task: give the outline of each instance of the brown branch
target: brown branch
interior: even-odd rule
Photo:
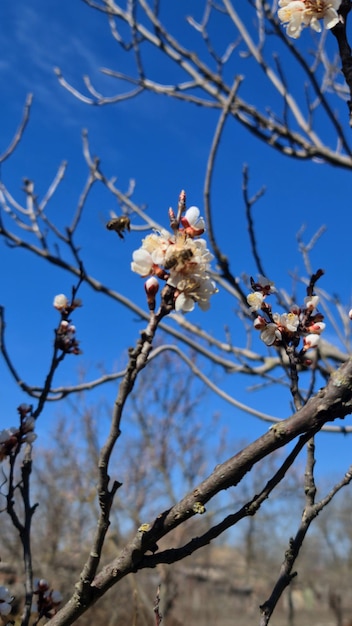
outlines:
[[[258,252],[257,244],[255,234],[253,217],[252,216],[252,208],[255,203],[262,197],[265,192],[265,188],[263,187],[251,198],[248,193],[248,185],[249,177],[248,166],[244,164],[243,171],[243,176],[242,189],[246,212],[246,216],[247,220],[249,236],[251,245],[252,254],[258,271],[260,275],[266,276],[260,256]]]
[[[293,566],[298,556],[303,544],[303,542],[311,524],[317,516],[331,501],[336,494],[345,486],[349,485],[352,480],[352,465],[348,470],[342,480],[334,486],[328,494],[316,504],[314,502],[316,490],[313,473],[314,461],[314,440],[309,443],[308,451],[307,466],[305,481],[306,501],[306,505],[303,512],[301,522],[295,537],[290,539],[289,545],[285,555],[285,559],[281,567],[279,577],[269,598],[260,608],[262,612],[260,626],[267,626],[279,599],[284,591],[291,582],[296,573],[292,573]]]
[[[104,568],[95,578],[91,585],[86,585],[84,597],[79,598],[76,593],[63,608],[47,623],[51,626],[67,626],[71,624],[114,585],[129,573],[138,571],[141,567],[147,551],[156,552],[158,541],[188,519],[199,513],[214,496],[223,490],[238,484],[247,473],[262,459],[301,435],[313,436],[326,422],[345,417],[352,412],[352,358],[335,372],[326,387],[322,390],[294,415],[272,427],[266,434],[250,444],[235,456],[216,467],[213,473],[170,509],[163,512],[150,524],[143,524],[131,542],[126,545],[121,554]]]
[[[331,31],[336,38],[338,44],[340,57],[342,64],[342,72],[349,90],[350,98],[347,102],[349,113],[349,123],[352,127],[352,61],[351,48],[348,41],[347,34],[347,21],[348,15],[351,10],[351,4],[350,0],[342,0],[338,12],[342,18],[335,27]]]
[[[271,479],[266,484],[260,493],[256,495],[235,513],[229,515],[223,520],[201,535],[194,538],[182,547],[164,550],[156,553],[151,556],[146,554],[142,563],[141,567],[154,567],[158,564],[163,563],[171,564],[183,559],[192,554],[199,549],[209,544],[230,528],[246,517],[255,515],[264,502],[281,482],[303,448],[310,436],[311,435],[302,435],[291,452]]]
[[[135,348],[130,350],[129,362],[123,379],[120,384],[114,406],[109,434],[101,450],[98,465],[99,473],[97,490],[100,508],[100,512],[96,530],[89,556],[82,570],[80,577],[80,582],[76,587],[76,597],[80,603],[86,604],[86,599],[90,594],[91,585],[98,568],[105,539],[110,523],[109,517],[111,508],[116,492],[122,484],[114,479],[110,487],[109,465],[112,453],[116,443],[121,433],[120,428],[123,410],[127,399],[132,391],[137,377],[140,372],[146,365],[152,346],[152,342],[160,322],[172,309],[172,305],[168,301],[168,287],[166,286],[162,293],[162,303],[157,313],[150,313],[149,323],[139,339]]]
[[[230,271],[228,258],[223,254],[218,246],[215,236],[213,225],[210,195],[211,191],[211,186],[214,169],[215,161],[224,127],[243,77],[237,76],[234,80],[230,93],[221,114],[216,128],[208,158],[204,188],[204,204],[209,240],[214,253],[220,267],[221,273],[223,277],[233,288],[236,291],[241,302],[247,306],[246,296],[240,287],[237,280]]]
[[[287,106],[297,123],[299,131],[279,120],[272,113],[265,114],[238,96],[234,100],[230,114],[257,137],[283,154],[300,159],[309,159],[320,158],[329,163],[348,169],[352,167],[351,154],[342,134],[341,141],[348,154],[342,154],[326,146],[311,128],[311,122],[305,118],[292,94],[287,92],[280,78],[262,56],[263,45],[256,46],[251,38],[247,29],[230,2],[226,0],[225,5],[227,13],[247,46],[249,52],[262,69],[271,85],[285,101]],[[187,49],[162,25],[157,15],[144,0],[140,2],[141,8],[152,25],[149,31],[142,20],[136,21],[131,11],[124,11],[119,4],[112,2],[99,4],[89,0],[84,0],[87,5],[107,15],[109,19],[116,18],[126,23],[132,32],[166,56],[191,78],[197,89],[201,88],[209,100],[209,106],[217,106],[222,109],[227,106],[227,101],[232,89],[226,84],[220,72],[215,72],[193,51]],[[183,99],[188,102],[196,101],[197,95],[180,94],[176,86],[159,84],[144,77],[143,72],[138,79],[140,86],[156,93]],[[60,73],[60,81],[74,96],[87,103],[103,105],[122,98],[121,93],[112,99],[105,97],[98,102],[87,97],[63,80]],[[334,128],[338,131],[329,107],[326,112],[330,122],[334,123]],[[200,104],[207,106],[205,100],[199,99]]]

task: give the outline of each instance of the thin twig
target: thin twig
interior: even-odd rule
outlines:
[[[33,100],[33,94],[28,94],[26,99],[24,108],[21,122],[13,138],[8,147],[3,154],[0,154],[0,165],[8,158],[12,155],[21,140],[30,117],[30,111]]]

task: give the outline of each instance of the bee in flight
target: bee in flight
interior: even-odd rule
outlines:
[[[107,230],[115,231],[119,237],[119,238],[124,239],[124,233],[126,230],[130,233],[130,220],[128,216],[124,215],[112,218],[106,225]]]

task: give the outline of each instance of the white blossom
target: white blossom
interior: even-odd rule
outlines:
[[[321,32],[321,26],[319,20],[323,20],[324,27],[331,30],[340,20],[337,10],[341,4],[341,0],[279,0],[278,16],[281,22],[286,25],[286,31],[288,35],[293,38],[298,38],[303,28],[309,26],[317,32]]]
[[[204,218],[200,217],[200,212],[199,208],[195,206],[191,206],[185,213],[182,222],[187,221],[189,225],[198,230],[203,230],[204,232],[205,226]]]
[[[149,252],[142,247],[139,249],[133,252],[133,260],[131,264],[131,269],[136,273],[142,276],[147,276],[151,273],[153,265],[153,260]]]
[[[280,331],[275,323],[268,323],[265,328],[261,331],[260,336],[260,337],[265,344],[269,346],[274,344],[276,340],[280,340],[282,339],[282,335]]]
[[[167,283],[175,287],[176,291],[175,310],[178,311],[188,312],[194,310],[194,304],[197,303],[204,312],[210,308],[210,297],[216,293],[217,289],[214,281],[206,274],[202,274],[185,276],[181,274],[174,274],[172,278],[168,279]]]
[[[291,332],[296,332],[299,324],[299,317],[294,313],[288,313],[281,314],[275,313],[273,315],[274,322],[278,325]]]
[[[59,311],[66,308],[68,306],[69,302],[67,297],[63,294],[60,294],[56,295],[53,302],[53,306]]]
[[[210,275],[210,266],[213,256],[208,249],[205,239],[197,238],[204,230],[204,222],[199,215],[199,209],[195,207],[190,207],[181,220],[182,227],[173,234],[169,234],[166,230],[156,231],[143,240],[141,248],[133,252],[133,260],[131,264],[131,270],[143,276],[156,276],[165,280],[168,285],[175,288],[175,310],[186,312],[193,311],[196,302],[202,310],[207,310],[210,305],[210,296],[217,292],[216,286]],[[145,287],[155,289],[154,283],[148,283]]]
[[[4,429],[1,431],[0,432],[0,444],[3,443],[4,443],[10,439],[13,436],[19,433],[18,428],[14,427],[9,427],[11,428]],[[1,586],[0,588],[1,590]]]
[[[264,294],[258,291],[254,291],[256,292],[250,293],[247,297],[247,301],[250,306],[250,312],[261,310],[264,299]]]

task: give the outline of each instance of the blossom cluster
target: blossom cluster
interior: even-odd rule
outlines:
[[[22,403],[18,408],[18,411],[20,415],[20,426],[7,428],[0,431],[0,462],[8,456],[16,452],[23,443],[32,443],[36,438],[36,434],[34,433],[35,421],[31,414],[31,406]]]
[[[0,586],[0,616],[4,622],[8,621],[3,619],[10,614],[12,609],[11,603],[13,602],[14,598],[9,592],[7,588],[3,586]]]
[[[284,346],[292,345],[297,348],[302,337],[303,345],[301,352],[303,354],[308,350],[317,346],[319,342],[320,336],[326,326],[323,320],[323,315],[317,311],[319,299],[318,295],[309,295],[304,300],[304,306],[293,305],[288,313],[272,313],[271,307],[266,301],[267,296],[277,291],[273,283],[261,275],[257,282],[251,281],[253,292],[247,296],[247,301],[250,307],[251,312],[260,312],[254,320],[254,326],[260,333],[261,340],[267,345]]]
[[[286,31],[288,35],[293,38],[298,38],[304,27],[309,26],[317,32],[321,32],[321,26],[319,20],[323,20],[324,27],[327,29],[333,28],[339,22],[340,18],[337,12],[342,0],[279,0],[278,16],[281,22],[286,25]]]
[[[77,299],[70,303],[68,298],[63,294],[59,294],[54,297],[53,306],[61,313],[61,321],[59,326],[56,331],[55,346],[59,349],[66,353],[69,353],[77,355],[81,354],[79,347],[79,343],[75,336],[76,328],[69,320],[69,316],[71,312],[82,304],[80,300]]]
[[[51,589],[49,583],[44,579],[35,579],[34,582],[34,591],[33,589],[34,596],[32,604],[32,612],[38,613],[40,617],[45,617],[50,618],[56,613],[62,601],[62,597],[61,592]]]
[[[150,309],[155,310],[155,296],[159,287],[158,279],[164,280],[173,291],[173,305],[176,311],[188,312],[193,310],[196,303],[204,311],[210,307],[210,297],[217,292],[216,286],[210,275],[210,262],[214,258],[207,248],[206,241],[199,237],[204,233],[205,227],[204,222],[197,207],[191,206],[180,219],[178,224],[172,210],[170,211],[171,225],[173,230],[172,234],[166,230],[156,231],[146,237],[142,242],[142,246],[133,253],[132,270],[143,277],[147,278],[145,286]]]

